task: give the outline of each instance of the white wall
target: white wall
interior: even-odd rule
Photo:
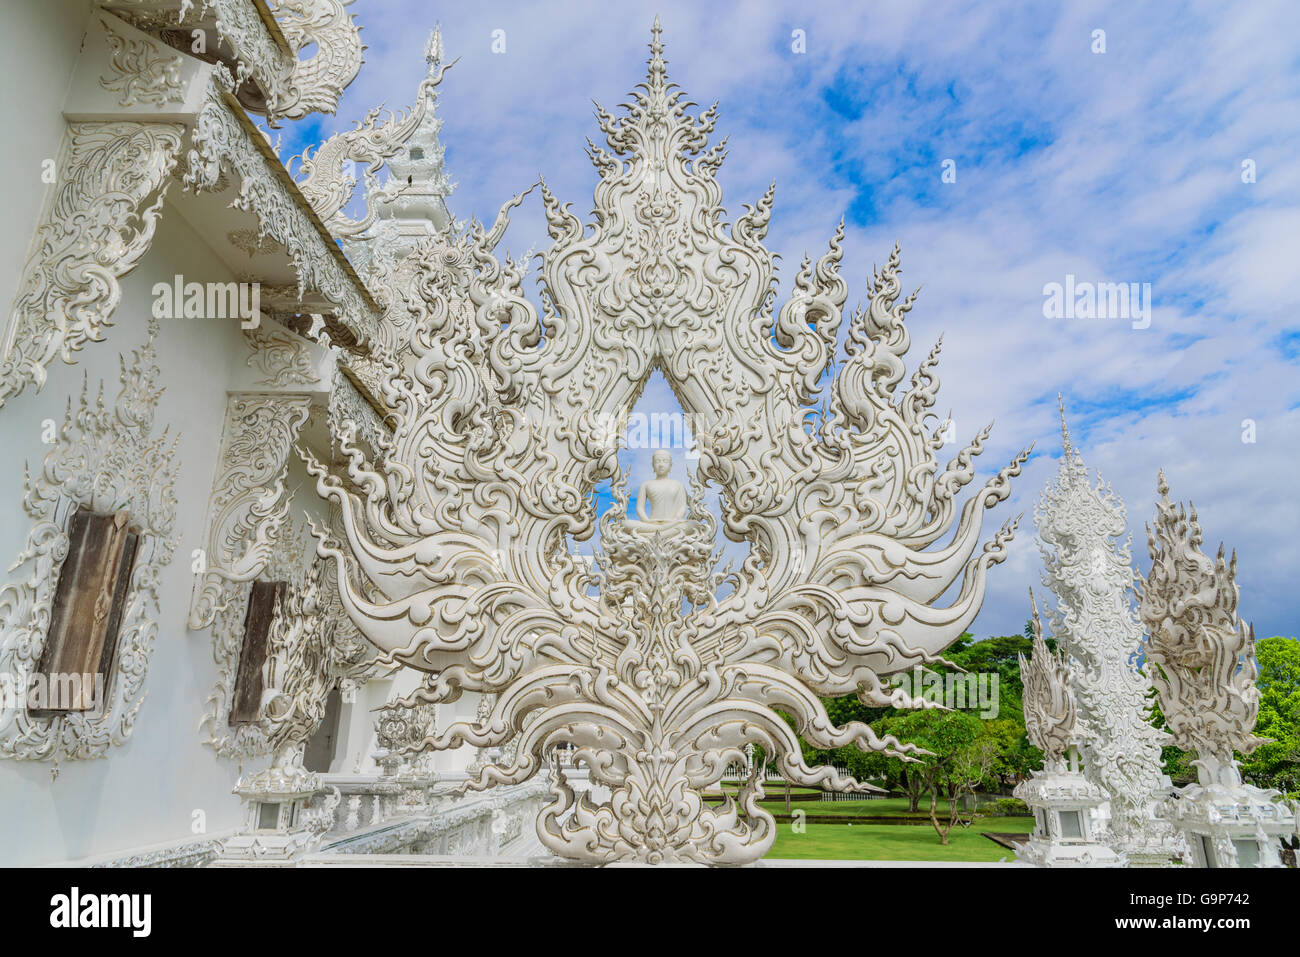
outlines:
[[[64,763],[53,781],[48,763],[0,760],[0,864],[26,864],[76,859],[189,836],[196,812],[203,812],[210,834],[242,823],[241,803],[231,792],[239,770],[201,744],[199,725],[216,678],[209,631],[191,632],[185,626],[192,587],[190,552],[204,544],[208,503],[225,416],[226,386],[234,363],[243,363],[248,353],[236,320],[163,320],[156,346],[164,391],[156,417],[155,432],[169,425],[179,433],[175,556],[163,572],[160,625],[146,682],[146,696],[132,738],[102,761]],[[41,393],[24,392],[0,411],[0,439],[8,453],[0,462],[0,558],[6,568],[22,547],[31,524],[19,505],[23,491],[23,459],[37,468],[47,448],[40,442],[41,423],[47,416],[61,422],[66,398],[78,395],[83,374],[88,374],[93,388],[104,378],[108,400],[116,396],[119,382],[118,355],[140,346],[146,338],[153,281],[179,273],[203,281],[233,281],[206,244],[170,205],[164,209],[150,254],[123,282],[123,298],[105,342],[88,344],[75,368],[56,361]]]
[[[81,45],[84,28],[91,8],[90,0],[5,0],[4,25],[0,32],[0,64],[4,64],[6,82],[0,89],[0,171],[4,177],[4,227],[0,231],[0,306],[4,311],[0,328],[5,327],[23,264],[49,187],[42,180],[42,160],[56,158],[64,127],[61,110]]]

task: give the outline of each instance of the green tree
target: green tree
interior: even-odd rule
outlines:
[[[1256,642],[1256,650],[1259,672],[1257,683],[1260,693],[1259,712],[1255,732],[1259,737],[1273,739],[1242,759],[1242,774],[1258,786],[1277,789],[1289,795],[1300,793],[1300,642],[1293,638],[1275,636]]]
[[[998,714],[985,720],[966,714],[981,724],[982,750],[990,752],[991,769],[986,777],[986,784],[1014,783],[1042,765],[1042,754],[1030,744],[1025,734],[1022,705],[1023,685],[1019,671],[1018,655],[1031,653],[1032,641],[1022,635],[1000,636],[978,641],[968,632],[943,653],[949,661],[968,672],[998,675]],[[866,753],[853,746],[830,750],[815,750],[803,743],[803,756],[809,764],[830,764],[846,768],[856,779],[871,781],[908,796],[910,810],[916,812],[928,791],[928,773],[917,765],[872,753]],[[897,719],[916,712],[885,707],[868,707],[853,695],[822,700],[832,721],[839,726],[853,720],[871,724],[877,734],[899,733],[892,728]],[[927,669],[945,676],[951,668],[934,664]],[[1049,647],[1055,648],[1055,641],[1048,639]]]
[[[881,730],[933,752],[910,764],[909,770],[918,775],[925,792],[929,794],[929,816],[941,843],[947,845],[949,832],[960,822],[961,800],[990,779],[997,742],[986,730],[984,721],[964,712],[925,709],[911,711],[881,721]],[[944,820],[938,816],[938,803],[941,798],[947,800],[948,812]]]

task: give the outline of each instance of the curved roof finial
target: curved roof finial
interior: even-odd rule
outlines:
[[[440,64],[444,54],[444,48],[439,23],[435,23],[434,29],[430,35],[426,50],[425,57],[431,72]]]

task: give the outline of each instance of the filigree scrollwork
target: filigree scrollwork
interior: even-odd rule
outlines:
[[[909,759],[916,751],[857,722],[836,726],[819,699],[850,694],[879,706],[898,700],[882,677],[940,657],[980,610],[989,568],[1003,561],[1015,523],[1007,523],[977,552],[984,512],[1005,498],[1028,453],[1018,455],[957,511],[955,495],[972,480],[987,429],[937,477],[936,349],[897,396],[908,345],[896,250],[872,284],[870,306],[849,319],[850,347],[820,417],[813,399],[834,356],[849,287],[839,275],[842,227],[825,255],[799,270],[791,299],[773,317],[774,257],[763,247],[771,190],[728,231],[715,174],[724,150],[708,144],[716,110],[694,115],[667,76],[657,21],[647,77],[621,119],[597,111],[610,151],[590,148],[599,176],[594,223],[585,226],[542,185],[552,247],[542,254],[542,315],[523,294],[523,266],[493,255],[517,196],[491,225],[417,247],[412,282],[391,292],[413,315],[409,362],[387,361],[379,393],[394,425],[391,451],[372,464],[343,435],[348,483],[304,452],[319,493],[341,510],[341,544],[321,542],[317,553],[333,560],[341,600],[351,620],[386,660],[429,672],[428,683],[403,703],[454,701],[465,690],[492,697],[486,718],[455,722],[423,742],[431,750],[468,745],[489,754],[468,789],[524,782],[545,768],[555,747],[570,744],[608,800],[578,799],[562,775],[552,776],[552,801],[538,820],[538,839],[561,856],[596,863],[620,860],[743,863],[763,856],[776,836],[757,777],[718,806],[703,797],[751,744],[764,748],[791,782],[843,791],[867,788],[830,768],[805,765],[795,732],[817,749],[855,745]],[[688,519],[661,529],[637,529],[623,520],[620,505],[600,519],[602,557],[596,572],[570,553],[565,536],[584,541],[597,530],[595,485],[609,479],[625,502],[617,429],[657,368],[695,423],[701,455]],[[701,504],[708,482],[721,490],[722,532],[751,548],[736,573],[714,572],[715,521]]]
[[[419,86],[414,105],[404,113],[383,117],[383,106],[372,109],[353,129],[340,131],[327,139],[313,153],[309,147],[287,164],[292,171],[294,159],[300,160],[296,177],[303,193],[332,234],[342,238],[355,238],[373,225],[383,204],[390,203],[410,188],[406,182],[391,178],[386,185],[380,186],[379,177],[387,160],[404,148],[413,135],[431,118],[437,102],[437,88],[446,72],[454,63],[441,65],[434,58],[431,40],[429,59],[429,74]],[[355,165],[363,165],[367,212],[359,219],[352,219],[342,212],[355,192],[357,184],[350,170]]]
[[[180,74],[182,59],[178,54],[159,52],[152,43],[138,38],[124,35],[113,26],[111,18],[100,17],[110,54],[110,73],[100,78],[100,84],[104,89],[119,94],[118,104],[123,107],[129,107],[142,103],[164,106],[168,103],[181,103],[184,98]]]
[[[317,291],[337,307],[341,317],[363,340],[373,335],[378,318],[377,308],[367,300],[364,288],[345,266],[346,260],[318,229],[281,177],[287,177],[283,170],[274,171],[252,137],[259,135],[255,127],[240,119],[225,98],[232,80],[219,72],[213,76],[195,122],[183,180],[187,188],[197,191],[215,190],[224,167],[234,171],[239,180],[239,194],[231,204],[258,217],[258,237],[268,236],[285,249],[294,263],[299,277],[299,293],[306,289]]]
[[[13,568],[23,568],[23,578],[0,589],[0,671],[25,679],[36,672],[50,623],[58,575],[69,546],[66,523],[78,505],[101,514],[124,510],[140,535],[116,641],[115,657],[108,675],[104,706],[95,712],[69,712],[51,717],[31,717],[24,706],[0,713],[0,756],[26,760],[76,760],[103,757],[110,747],[123,744],[131,734],[145,694],[144,683],[157,629],[160,575],[174,553],[176,438],[167,431],[154,435],[154,418],[160,395],[154,341],[158,325],[152,320],[146,344],[121,361],[121,390],[113,407],[105,404],[103,383],[94,399],[85,384],[75,411],[71,400],[56,444],[46,455],[40,472],[27,474],[24,507],[35,524]]]
[[[79,122],[68,125],[57,162],[58,179],[43,213],[12,310],[0,368],[0,405],[30,384],[43,387],[49,365],[56,357],[73,364],[77,352],[88,342],[101,340],[121,297],[120,279],[137,265],[151,245],[169,177],[179,154],[184,127],[175,123]]]
[[[1110,829],[1112,842],[1132,855],[1172,856],[1183,852],[1168,824],[1155,818],[1153,809],[1169,793],[1170,783],[1161,770],[1161,748],[1169,737],[1150,724],[1150,682],[1137,663],[1144,636],[1132,603],[1134,577],[1130,542],[1119,540],[1127,527],[1125,505],[1105,482],[1094,484],[1078,450],[1072,445],[1061,402],[1063,449],[1056,479],[1046,487],[1034,511],[1045,570],[1042,579],[1058,600],[1055,608],[1046,609],[1052,634],[1071,663],[1071,676],[1082,722],[1090,731],[1082,749],[1086,777],[1102,789],[1110,803]]]
[[[1152,567],[1140,592],[1139,613],[1149,632],[1146,650],[1163,715],[1175,744],[1229,768],[1235,764],[1233,752],[1251,753],[1261,741],[1252,733],[1257,719],[1259,698],[1253,629],[1237,617],[1236,554],[1226,561],[1222,544],[1214,561],[1201,551],[1202,535],[1194,506],[1176,505],[1169,500],[1169,487],[1161,471],[1158,482],[1159,499],[1154,527],[1147,526]]]
[[[203,571],[196,576],[188,626],[197,630],[211,624],[227,593],[225,584],[248,582],[259,576],[276,547],[276,539],[290,509],[284,484],[291,447],[310,410],[310,396],[297,394],[235,393],[229,396],[221,449],[211,495]]]

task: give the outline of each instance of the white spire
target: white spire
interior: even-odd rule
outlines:
[[[436,24],[430,35],[425,54],[426,61],[429,67],[429,73],[433,74],[440,65],[444,54],[444,49],[439,24]]]
[[[1130,544],[1118,542],[1128,526],[1123,502],[1104,481],[1095,484],[1069,434],[1063,402],[1060,398],[1063,447],[1056,481],[1047,486],[1034,512],[1045,568],[1043,579],[1057,598],[1057,608],[1047,608],[1052,632],[1062,651],[1071,658],[1071,678],[1080,720],[1090,734],[1084,748],[1086,776],[1109,794],[1113,841],[1131,856],[1170,857],[1177,849],[1168,824],[1154,819],[1152,810],[1169,790],[1160,768],[1161,746],[1168,737],[1148,723],[1150,682],[1134,663],[1143,643],[1143,631],[1131,604],[1132,570]]]

